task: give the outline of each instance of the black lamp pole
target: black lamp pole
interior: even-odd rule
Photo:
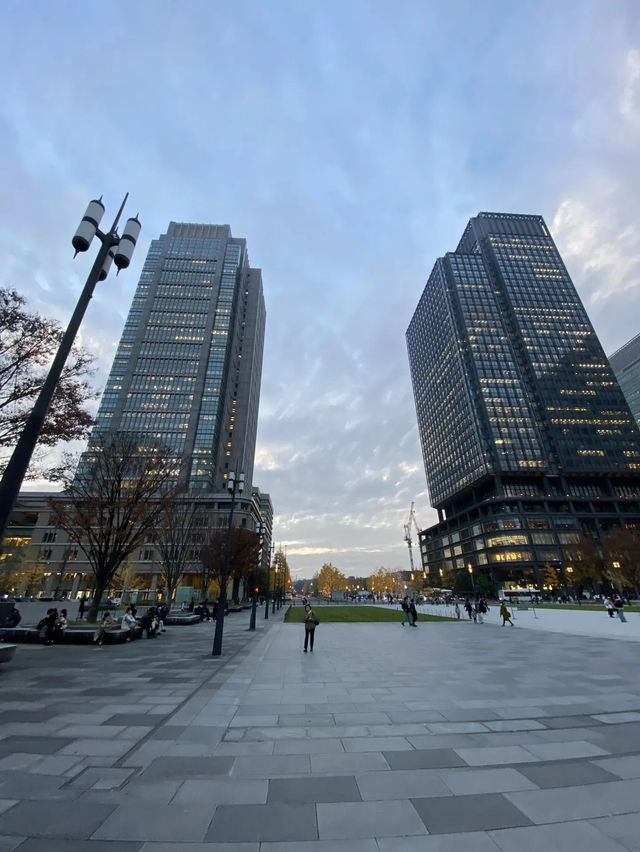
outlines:
[[[140,223],[137,217],[128,219],[121,238],[117,233],[117,226],[128,197],[127,193],[110,230],[104,233],[97,228],[105,209],[101,200],[92,200],[72,241],[76,253],[88,250],[93,237],[97,235],[102,244],[85,284],[45,381],[13,452],[0,483],[0,543],[3,538],[12,511],[37,443],[54,394],[81,323],[98,281],[106,279],[113,259],[119,270],[128,267],[140,230]]]
[[[229,472],[228,476],[227,487],[231,495],[231,502],[227,535],[227,543],[224,566],[221,577],[220,594],[216,614],[216,621],[214,639],[212,651],[212,656],[220,656],[222,652],[222,643],[226,602],[226,589],[231,561],[232,541],[232,531],[233,517],[237,493],[241,494],[244,489],[245,474],[241,473],[236,480],[235,472]]]

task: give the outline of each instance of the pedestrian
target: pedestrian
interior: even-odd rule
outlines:
[[[503,620],[502,626],[506,626],[505,625],[508,620],[511,626],[514,626],[511,618],[511,614],[507,608],[505,601],[501,601],[500,614]]]
[[[83,619],[86,603],[86,599],[84,595],[85,594],[83,594],[80,599],[78,616],[79,620]]]
[[[121,628],[129,631],[129,635],[125,641],[129,641],[135,638],[137,625],[137,621],[131,611],[131,607],[127,607],[121,621]]]
[[[107,611],[103,614],[100,625],[96,629],[94,633],[93,642],[99,646],[102,646],[106,633],[114,624],[112,616],[110,611]]]
[[[610,597],[606,597],[604,601],[604,606],[608,613],[610,618],[614,618],[615,614],[615,609],[613,601]]]
[[[465,601],[464,607],[467,612],[469,620],[471,620],[472,616],[473,608],[468,597]]]
[[[474,612],[474,622],[482,624],[483,622],[483,614],[480,601],[475,603]]]
[[[626,623],[626,618],[624,614],[624,603],[621,597],[617,596],[614,602],[614,607],[617,613],[618,617],[621,622]]]
[[[306,653],[308,649],[308,645],[310,645],[309,650],[313,653],[315,628],[320,623],[309,604],[305,605],[304,623],[305,631],[304,646],[303,650]]]
[[[455,614],[458,620],[460,620],[461,616],[461,612],[458,601],[455,604]]]
[[[58,642],[62,642],[64,638],[65,632],[68,626],[68,617],[66,609],[62,609],[56,620],[53,633],[54,641]]]
[[[408,596],[405,596],[400,604],[404,614],[401,623],[404,628],[405,622],[411,625],[411,616],[408,598]]]
[[[416,623],[418,619],[418,615],[414,599],[412,597],[409,607],[409,611],[411,618],[411,626],[416,628],[417,624]]]
[[[7,627],[14,628],[18,626],[22,619],[22,617],[19,611],[15,605],[13,605],[12,609],[7,618]]]

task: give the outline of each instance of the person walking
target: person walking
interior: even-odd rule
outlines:
[[[408,596],[405,596],[401,603],[401,607],[404,614],[401,623],[404,628],[405,622],[411,625],[411,616],[408,598]]]
[[[511,618],[511,614],[507,608],[505,601],[501,601],[500,614],[503,620],[502,626],[506,626],[505,625],[508,620],[511,626],[514,626]]]
[[[614,607],[620,621],[626,624],[626,618],[624,614],[624,603],[621,597],[617,596],[614,602]]]
[[[86,599],[84,595],[85,594],[83,594],[80,599],[78,615],[79,620],[83,619],[86,603]]]
[[[305,607],[304,620],[305,634],[303,651],[306,653],[308,648],[313,653],[315,628],[320,623],[310,605],[308,603]]]
[[[468,597],[465,602],[464,607],[467,612],[469,620],[472,620],[473,607],[472,606]]]
[[[483,623],[483,615],[482,602],[478,601],[475,605],[474,610],[474,620],[481,624]]]
[[[614,618],[616,613],[613,601],[610,597],[606,597],[603,604],[608,613],[610,618]]]
[[[414,599],[412,598],[409,605],[409,613],[411,617],[411,627],[417,627],[416,623],[418,619],[418,615]]]
[[[460,607],[458,602],[456,602],[455,607],[455,614],[457,619],[460,620],[461,616],[461,612]]]

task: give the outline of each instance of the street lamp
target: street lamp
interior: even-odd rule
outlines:
[[[277,594],[278,590],[278,576],[279,566],[277,562],[274,566],[274,587],[272,599],[272,616],[275,612]]]
[[[116,264],[118,270],[128,267],[141,229],[137,216],[128,219],[121,237],[117,233],[117,227],[128,196],[127,192],[109,232],[103,233],[98,227],[105,210],[101,199],[91,201],[71,242],[77,253],[87,251],[96,234],[102,244],[95,260],[46,378],[33,408],[27,420],[0,482],[0,543],[3,538],[7,524],[39,437],[54,394],[81,323],[97,283],[106,279],[112,262]]]
[[[269,557],[268,561],[267,574],[267,581],[265,597],[265,613],[264,618],[267,619],[269,618],[269,606],[270,584],[271,564],[272,560],[272,556],[274,548],[273,542],[271,542],[269,546]]]
[[[227,543],[224,567],[221,575],[220,592],[216,615],[216,621],[212,656],[220,656],[222,652],[222,643],[224,624],[224,617],[226,605],[226,589],[231,560],[232,540],[232,529],[233,517],[236,499],[236,494],[242,494],[245,482],[245,473],[240,473],[237,478],[235,472],[229,472],[227,480],[227,488],[231,496],[231,502],[227,535]]]
[[[256,620],[257,598],[259,590],[256,586],[254,589],[250,620],[249,630],[255,630],[256,626]],[[258,525],[257,532],[259,538],[258,561],[258,566],[261,566],[262,560],[262,551],[264,539],[265,527],[262,523]]]
[[[471,564],[468,564],[467,569],[471,577],[472,585],[472,590],[474,598],[475,598],[476,594],[475,588],[475,584],[473,572],[473,568]]]

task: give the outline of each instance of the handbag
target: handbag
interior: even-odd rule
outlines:
[[[316,617],[314,620],[315,626],[318,626],[320,622],[319,621]]]

